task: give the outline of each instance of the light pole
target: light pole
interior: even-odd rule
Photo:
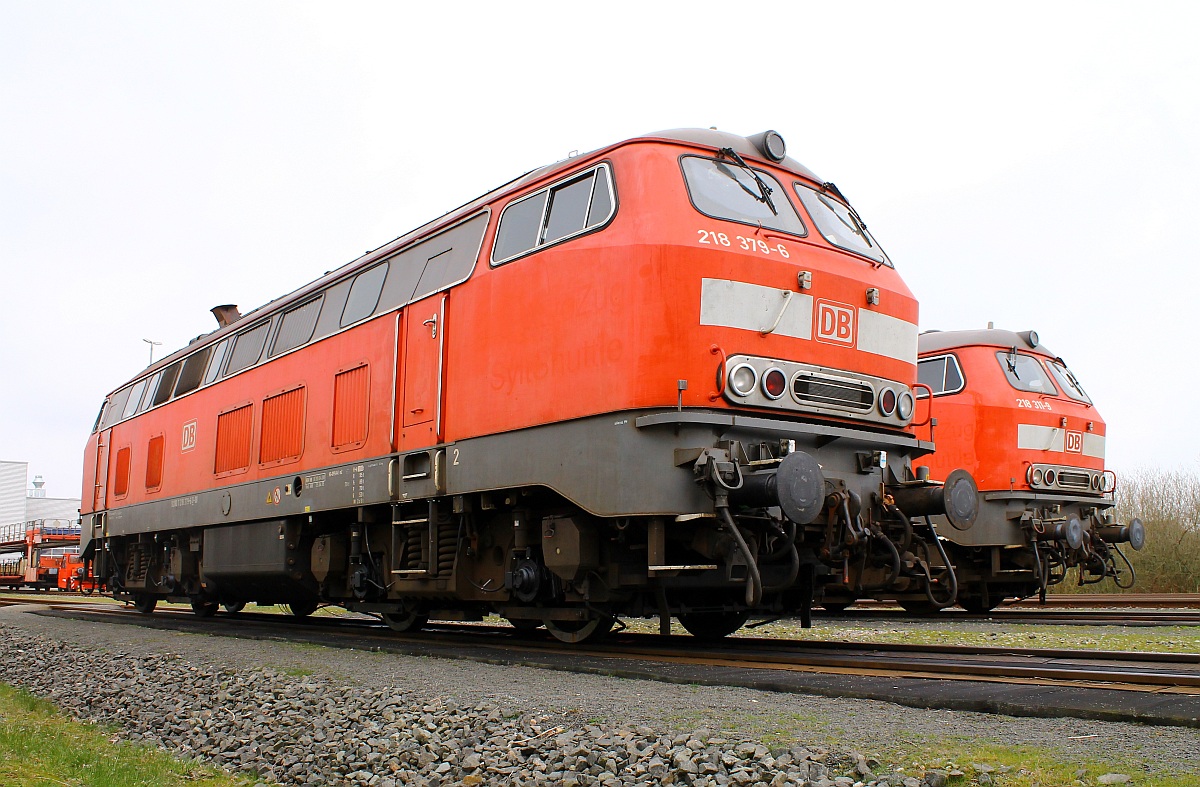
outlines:
[[[154,347],[162,344],[162,342],[157,341],[153,341],[149,339],[144,339],[142,340],[150,345],[150,365],[153,365]]]

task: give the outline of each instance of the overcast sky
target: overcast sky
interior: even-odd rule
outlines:
[[[215,327],[211,306],[235,302],[246,312],[534,167],[649,131],[711,126],[746,135],[772,127],[784,135],[792,156],[841,188],[863,216],[921,302],[921,328],[1031,327],[1074,368],[1108,425],[1108,463],[1119,472],[1148,467],[1200,468],[1197,331],[1200,100],[1199,5],[1179,3],[623,3],[401,3],[0,1],[0,459],[28,461],[53,496],[79,496],[83,447],[104,395],[148,364],[152,339],[158,356]]]

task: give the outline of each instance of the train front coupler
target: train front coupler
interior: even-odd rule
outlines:
[[[1079,561],[1079,585],[1094,584],[1110,577],[1119,588],[1128,589],[1136,583],[1136,572],[1132,564],[1119,547],[1123,543],[1127,543],[1135,550],[1140,550],[1145,544],[1144,527],[1140,519],[1134,518],[1129,525],[1119,525],[1101,520],[1085,530],[1080,551],[1082,555]],[[1118,557],[1124,565],[1118,564]]]
[[[887,484],[882,506],[895,520],[908,524],[909,532],[904,547],[918,553],[911,558],[908,552],[904,551],[906,573],[917,576],[919,585],[932,609],[940,609],[955,603],[959,589],[955,567],[947,554],[932,517],[943,517],[955,530],[966,531],[974,525],[979,513],[979,487],[970,473],[962,468],[951,471],[944,482],[933,481],[925,474],[913,479]],[[913,529],[928,530],[927,535]]]
[[[735,444],[702,450],[693,465],[693,473],[714,500],[714,510],[723,531],[733,540],[746,563],[747,577],[745,602],[748,607],[757,607],[762,600],[764,588],[757,550],[752,548],[731,508],[735,507],[759,510],[778,509],[784,519],[798,527],[813,522],[824,509],[825,479],[820,466],[814,458],[803,452],[790,452],[780,457],[751,463]],[[791,528],[792,538],[786,548],[792,568],[789,574],[793,582],[798,571],[795,538],[795,530]],[[769,533],[758,534],[757,543],[767,544]]]

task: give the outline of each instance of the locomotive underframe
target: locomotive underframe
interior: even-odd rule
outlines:
[[[1023,598],[1044,593],[1047,587],[1065,580],[1069,568],[1078,568],[1080,584],[1092,584],[1110,576],[1123,586],[1132,583],[1132,570],[1114,542],[1104,539],[1104,532],[1117,529],[1114,502],[1108,497],[1000,490],[980,493],[979,515],[973,526],[965,530],[954,529],[943,517],[932,517],[948,540],[947,549],[959,577],[959,603],[970,611],[988,611],[1007,598]]]
[[[524,626],[545,623],[564,638],[620,616],[677,616],[694,632],[719,636],[735,629],[751,614],[806,614],[815,593],[944,596],[949,567],[933,535],[915,530],[890,500],[891,490],[931,485],[911,478],[910,461],[933,446],[893,433],[708,411],[671,410],[619,413],[461,441],[418,451],[232,486],[91,515],[85,531],[94,543],[84,545],[115,594],[150,606],[155,598],[186,599],[203,615],[219,605],[287,603],[302,614],[325,602],[380,615],[397,629],[418,625],[428,617],[463,619],[494,612]],[[724,502],[720,469],[763,482],[789,455],[800,451],[818,462],[823,485],[812,521],[790,522],[773,499],[740,497]]]

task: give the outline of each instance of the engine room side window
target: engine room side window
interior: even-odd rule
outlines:
[[[213,348],[209,346],[191,355],[184,361],[183,366],[176,383],[173,396],[178,397],[197,389],[201,383],[202,377],[208,364],[209,357]]]
[[[918,363],[918,375],[920,384],[929,386],[935,396],[957,393],[964,388],[965,382],[959,363],[956,357],[952,355],[946,355],[933,358],[921,359]],[[914,393],[919,398],[928,397],[928,393],[918,388]]]
[[[280,327],[274,339],[269,357],[273,357],[305,344],[312,338],[322,303],[320,296],[284,313],[281,319]]]
[[[230,342],[228,338],[218,343],[212,355],[211,362],[205,375],[202,384],[207,385],[213,382],[218,376]]]
[[[766,171],[748,169],[731,160],[684,156],[681,161],[685,180],[693,206],[700,212],[709,217],[775,229],[799,236],[807,236],[807,230],[778,181]]]
[[[509,204],[502,213],[492,254],[492,264],[502,263],[542,246],[558,242],[605,224],[613,214],[615,203],[610,173],[607,165],[600,165],[594,169]]]
[[[138,414],[149,409],[154,398],[154,395],[158,388],[164,372],[158,371],[148,382],[145,395],[142,398],[137,410]]]
[[[1092,404],[1092,400],[1082,388],[1074,374],[1060,360],[1050,360],[1045,363],[1062,390],[1068,397],[1087,404]]]
[[[149,381],[148,379],[144,379],[134,385],[127,402],[121,414],[121,418],[127,418],[133,415],[137,410]]]
[[[269,322],[264,322],[237,336],[228,366],[225,375],[231,375],[256,363],[261,355],[269,326]]]
[[[182,366],[182,361],[177,361],[161,372],[161,377],[156,388],[153,393],[149,406],[154,407],[160,405],[170,399]]]
[[[1036,357],[1011,351],[999,351],[996,356],[1010,384],[1014,389],[1035,393],[1043,393],[1057,396],[1058,391]]]
[[[107,408],[104,412],[101,428],[107,427],[111,425],[121,418],[126,404],[130,396],[131,388],[127,387],[113,395]]]
[[[797,195],[819,230],[828,242],[842,249],[858,254],[878,263],[893,267],[890,260],[869,232],[857,213],[828,193],[816,191],[798,182],[793,185]]]
[[[384,281],[388,272],[388,262],[386,261],[357,275],[353,280],[339,323],[340,327],[345,327],[368,317],[374,312],[378,304]]]

